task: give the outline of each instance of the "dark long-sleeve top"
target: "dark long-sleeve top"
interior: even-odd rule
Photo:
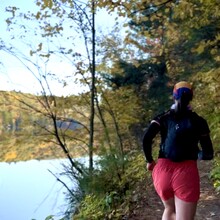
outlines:
[[[166,149],[169,149],[170,152],[175,152],[175,149],[183,149],[177,161],[190,160],[198,160],[198,155],[201,147],[202,157],[199,159],[208,160],[213,159],[213,154],[214,154],[212,142],[210,136],[210,131],[206,120],[194,112],[189,110],[183,115],[177,115],[172,109],[166,112],[155,117],[151,122],[144,135],[143,140],[143,149],[146,161],[150,163],[154,160],[152,156],[152,142],[156,135],[160,132],[161,140],[160,148],[158,158],[166,158],[173,159],[171,154],[167,154]],[[181,130],[180,134],[175,134]]]

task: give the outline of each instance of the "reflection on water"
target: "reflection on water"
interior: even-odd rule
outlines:
[[[52,215],[58,216],[54,219],[59,219],[63,216],[61,214],[66,210],[65,197],[64,192],[67,192],[60,182],[56,181],[55,177],[50,173],[49,173],[48,169],[55,173],[59,173],[62,169],[61,163],[66,162],[63,160],[50,160],[40,161],[32,160],[27,162],[7,163],[0,163],[0,220],[29,220],[33,219],[40,220],[44,220],[47,216]],[[68,182],[67,181],[67,185],[72,186],[72,183]]]

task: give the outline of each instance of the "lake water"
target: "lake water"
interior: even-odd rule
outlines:
[[[39,220],[45,220],[46,216],[53,215],[57,216],[53,219],[60,219],[67,206],[64,193],[66,192],[66,190],[61,183],[57,181],[55,177],[48,171],[48,169],[55,173],[59,173],[59,171],[62,171],[62,167],[61,163],[65,162],[65,160],[42,160],[44,161],[31,160],[31,161],[12,163],[0,163],[0,220],[30,220],[34,219]],[[67,185],[72,186],[73,184],[64,180]]]

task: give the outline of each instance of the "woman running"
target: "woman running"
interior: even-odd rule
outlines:
[[[147,169],[152,172],[154,186],[163,203],[165,208],[163,213],[162,220],[193,220],[195,216],[197,204],[200,196],[200,180],[197,165],[197,160],[209,160],[213,159],[213,148],[209,133],[210,131],[206,120],[193,111],[192,110],[189,104],[193,97],[193,93],[191,85],[183,80],[175,85],[173,91],[173,97],[175,102],[168,111],[155,117],[151,122],[147,130],[144,135],[143,142],[143,148],[147,163]],[[160,131],[161,141],[158,159],[156,164],[152,156],[152,141]]]

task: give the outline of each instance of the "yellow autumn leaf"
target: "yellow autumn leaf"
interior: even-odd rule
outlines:
[[[39,12],[37,12],[36,17],[37,20],[40,19],[41,13]]]
[[[220,62],[220,56],[216,56],[214,59],[216,60],[214,61]]]
[[[218,53],[218,49],[216,48],[212,49],[211,49],[210,53],[213,55],[217,54]]]
[[[44,5],[47,7],[52,8],[53,4],[53,1],[51,0],[44,0]]]
[[[220,33],[219,33],[215,36],[216,40],[220,40]]]
[[[204,44],[200,44],[196,50],[198,54],[200,54],[204,52],[205,46]]]
[[[11,161],[17,157],[17,153],[13,151],[14,152],[7,152],[4,159],[6,161]]]
[[[170,12],[170,8],[166,8],[165,11],[165,13],[169,13]]]
[[[144,16],[145,17],[141,17],[141,21],[148,21],[150,19],[148,17]]]

